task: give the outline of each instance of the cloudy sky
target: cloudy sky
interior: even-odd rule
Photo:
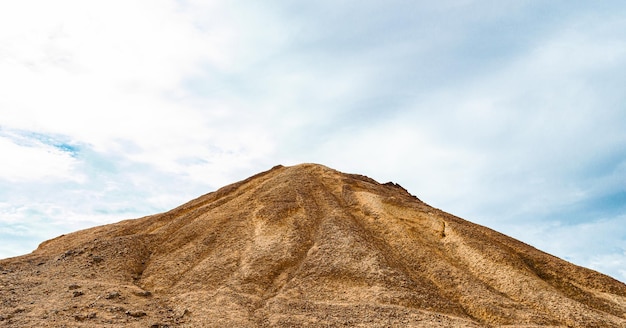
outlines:
[[[30,252],[42,241],[74,230],[165,211],[198,196],[279,164],[320,163],[342,171],[365,174],[381,182],[395,181],[431,205],[505,233],[572,262],[593,268],[626,282],[626,20],[626,4],[621,1],[363,1],[261,1],[139,0],[131,1],[27,0],[0,2],[0,253],[0,259]]]

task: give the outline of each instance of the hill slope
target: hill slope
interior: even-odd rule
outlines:
[[[363,176],[342,173],[320,165],[303,164],[290,167],[277,167],[203,196],[165,213],[75,232],[43,243],[32,254],[0,261],[0,326],[62,326],[195,327],[228,326],[251,327],[276,326],[348,326],[471,327],[514,326],[626,327],[626,285],[594,271],[573,265],[492,230],[471,223],[431,207],[392,183],[382,184]]]

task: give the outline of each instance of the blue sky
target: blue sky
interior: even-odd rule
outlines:
[[[321,163],[342,171],[365,174],[381,182],[396,181],[425,202],[474,222],[491,227],[572,262],[593,268],[626,282],[626,86],[626,5],[618,1],[312,1],[183,1],[161,0],[92,2],[27,0],[0,4],[0,163],[0,258],[28,253],[42,241],[74,230],[165,211],[195,197],[278,164]]]

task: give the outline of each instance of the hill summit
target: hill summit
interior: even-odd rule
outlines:
[[[626,327],[626,285],[600,273],[571,264],[497,232],[469,222],[429,206],[395,183],[381,184],[365,176],[342,173],[321,165],[302,164],[289,167],[280,166],[202,196],[168,212],[75,232],[44,242],[31,254],[0,261],[0,326],[19,327],[96,327],[111,326],[140,327],[242,327],[348,326],[369,327],[540,327]]]

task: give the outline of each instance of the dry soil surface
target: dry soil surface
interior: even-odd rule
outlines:
[[[474,224],[429,206],[394,183],[381,184],[364,176],[342,173],[320,165],[304,164],[290,167],[277,167],[198,198],[169,212],[80,231],[44,242],[31,254],[0,261],[0,327],[295,327],[300,326],[329,327],[626,327],[626,285],[600,273],[571,264],[490,229]]]

